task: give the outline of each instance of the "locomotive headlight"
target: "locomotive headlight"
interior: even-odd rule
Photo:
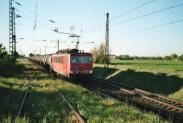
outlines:
[[[90,74],[94,72],[92,70],[88,70],[87,69],[86,74]]]

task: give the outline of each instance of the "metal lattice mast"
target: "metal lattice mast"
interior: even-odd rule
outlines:
[[[106,42],[105,47],[105,69],[108,70],[109,66],[109,13],[107,13],[106,16],[106,26],[105,39]]]
[[[16,26],[15,19],[15,8],[13,6],[13,36],[12,34],[13,38],[12,39],[14,47],[13,45],[14,49],[13,50],[13,54],[15,57],[16,53],[16,29],[15,24]]]
[[[13,18],[12,5],[12,0],[9,0],[9,54],[12,55],[13,53],[13,45],[12,41],[13,27]]]
[[[14,0],[9,0],[9,54],[12,56],[14,56],[16,52],[16,41],[15,26],[15,9],[12,5],[12,1]]]

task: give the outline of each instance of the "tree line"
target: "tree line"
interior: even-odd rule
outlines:
[[[123,60],[176,60],[183,61],[183,54],[179,56],[175,53],[173,53],[168,56],[160,57],[162,56],[152,56],[154,57],[148,56],[150,57],[146,56],[138,56],[122,55],[116,56],[116,59]],[[99,46],[92,49],[91,52],[93,56],[93,62],[96,63],[105,63],[105,58],[106,60],[105,53],[105,44],[103,43],[99,45]]]
[[[16,60],[10,57],[10,56],[6,50],[6,49],[1,43],[0,45],[0,64],[3,65],[1,64],[14,63],[15,61]]]
[[[18,58],[18,53],[15,54],[16,57],[15,56],[14,58],[10,56],[6,50],[6,49],[1,43],[0,45],[0,75],[6,75],[13,74],[14,68],[16,62],[16,58],[17,56]]]
[[[178,60],[183,61],[183,54],[179,56],[177,54],[173,53],[168,56],[160,57],[162,56],[152,56],[154,57],[148,56],[136,56],[122,55],[117,56],[116,59],[125,60]]]

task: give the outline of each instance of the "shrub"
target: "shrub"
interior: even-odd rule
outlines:
[[[91,51],[91,52],[93,56],[93,62],[103,64],[101,63],[105,63],[105,46],[103,42],[100,46],[96,47],[92,50]]]

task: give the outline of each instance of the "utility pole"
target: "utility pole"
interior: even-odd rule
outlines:
[[[105,64],[104,69],[106,73],[109,69],[108,70],[109,66],[109,13],[107,13],[106,16],[106,25],[105,38],[105,43],[106,41],[105,46]]]
[[[45,47],[44,45],[45,51],[45,56],[46,54],[46,41],[48,40],[43,39],[45,40],[38,40],[36,41],[41,41],[45,42]],[[41,47],[40,49],[40,55],[41,53]],[[43,52],[44,52],[44,51],[43,50]]]
[[[57,40],[57,51],[59,51],[59,40]]]
[[[59,51],[60,47],[60,43],[59,39],[55,40],[51,40],[51,42],[56,41],[57,41],[57,51]]]
[[[41,47],[40,49],[40,56],[41,54]]]
[[[14,0],[9,0],[9,54],[13,57],[15,57],[16,51],[16,41],[15,26],[15,9],[12,4],[12,1]]]
[[[46,43],[45,45],[45,56],[46,54]]]
[[[45,56],[46,54],[46,41],[48,40],[40,40],[45,42]]]

